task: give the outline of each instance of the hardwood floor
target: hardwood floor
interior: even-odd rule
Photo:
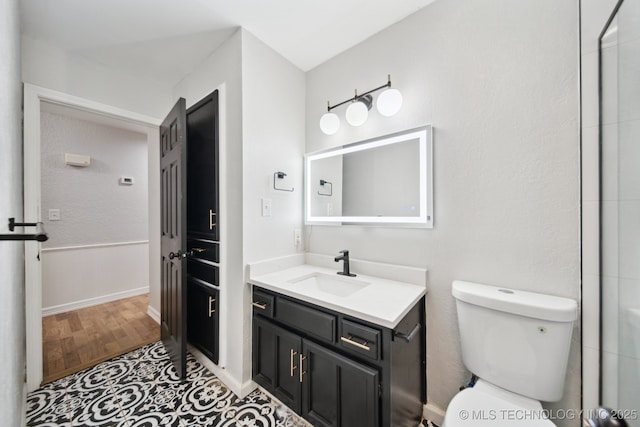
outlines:
[[[160,326],[146,314],[149,297],[145,294],[74,311],[43,317],[43,383],[47,383],[82,370],[114,357],[121,355],[160,339]]]

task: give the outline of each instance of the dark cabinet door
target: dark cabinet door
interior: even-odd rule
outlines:
[[[303,369],[302,410],[302,415],[315,426],[338,427],[379,427],[379,378],[378,371],[358,363],[305,339],[303,346],[304,359],[299,369]]]
[[[188,148],[188,157],[187,222],[188,233],[190,238],[201,239],[208,241],[219,241],[220,237],[219,230],[220,217],[219,206],[219,137],[218,124],[219,120],[218,107],[218,91],[215,91],[187,110],[186,114],[187,128],[187,136],[190,142]]]
[[[210,359],[215,363],[218,363],[219,355],[219,312],[218,307],[219,301],[218,297],[219,293],[217,289],[198,283],[198,281],[191,278],[188,281],[188,336],[189,342],[197,348]]]
[[[186,224],[188,253],[189,260],[185,265],[189,276],[188,307],[188,340],[216,364],[219,359],[219,294],[217,289],[211,286],[220,286],[219,277],[219,173],[219,136],[218,91],[214,91],[186,111],[186,133],[190,142],[187,148]]]
[[[301,357],[302,340],[299,336],[273,324],[259,317],[254,317],[253,322],[253,377],[255,381],[269,391],[284,404],[300,414],[301,383],[302,379],[299,369]]]

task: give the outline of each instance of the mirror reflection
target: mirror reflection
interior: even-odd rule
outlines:
[[[431,227],[433,222],[431,187],[431,125],[406,131],[307,155],[305,159],[306,199],[306,223],[332,224],[355,223],[408,225]]]

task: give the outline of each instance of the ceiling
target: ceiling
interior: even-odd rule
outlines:
[[[46,42],[64,50],[80,55],[130,74],[139,75],[167,84],[177,83],[214,51],[241,25],[302,70],[307,71],[434,1],[429,0],[202,0],[22,0],[22,34],[32,39]]]

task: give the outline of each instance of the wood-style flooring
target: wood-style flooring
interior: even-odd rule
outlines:
[[[51,382],[146,345],[160,339],[160,326],[146,314],[149,298],[146,294],[69,312],[43,317],[43,383]]]

